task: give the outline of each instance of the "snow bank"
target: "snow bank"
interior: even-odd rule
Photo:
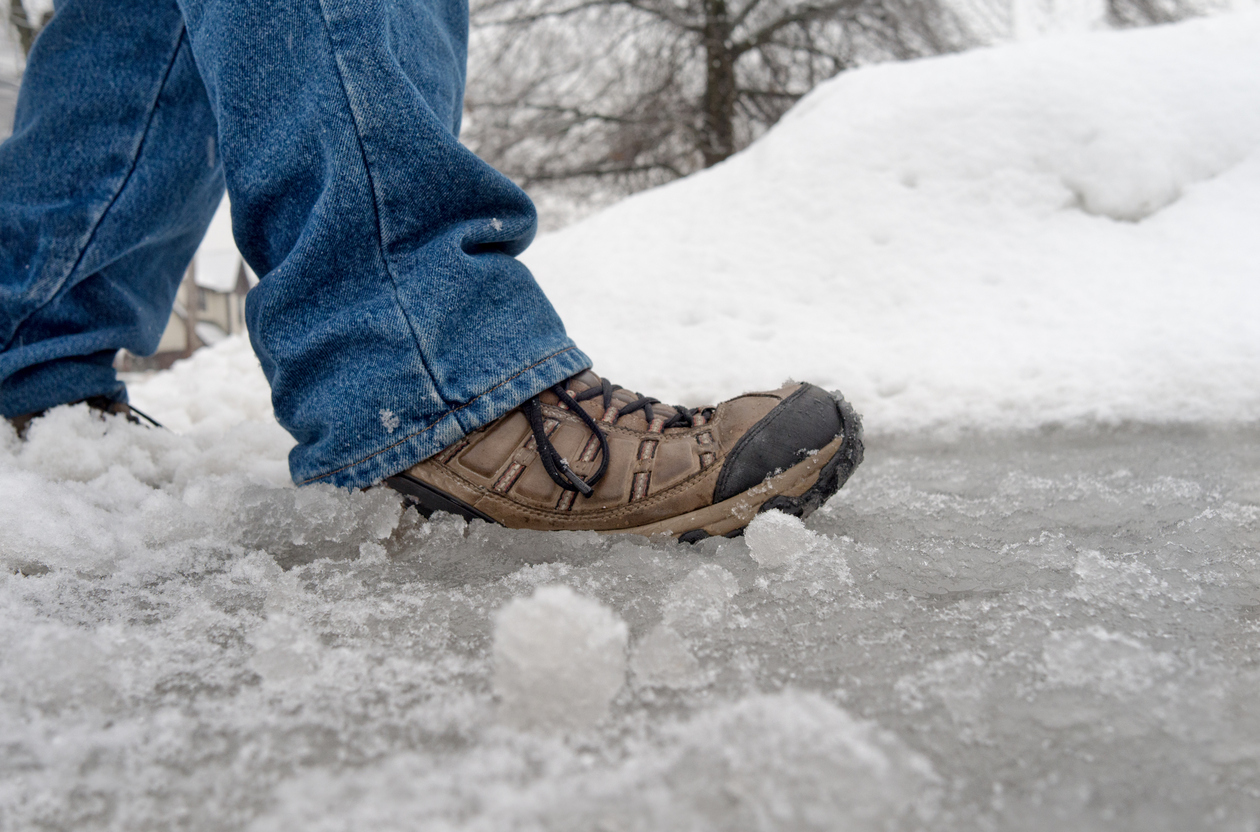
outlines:
[[[850,72],[818,88],[756,145],[717,168],[626,201],[584,222],[540,239],[525,255],[577,339],[605,376],[663,399],[695,404],[801,377],[845,392],[875,433],[942,427],[1024,427],[1065,422],[1248,420],[1260,417],[1260,255],[1254,232],[1260,222],[1260,14],[1251,13],[1138,31],[1073,36]]]

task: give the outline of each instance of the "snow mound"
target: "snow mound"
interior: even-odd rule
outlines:
[[[1260,330],[1253,321],[1260,304],[1260,255],[1253,242],[1260,205],[1260,14],[1246,13],[1145,30],[1077,35],[848,72],[816,89],[753,147],[713,169],[625,201],[588,220],[540,239],[525,255],[579,343],[612,379],[670,401],[701,405],[750,389],[772,389],[787,375],[844,391],[875,435],[928,428],[1025,428],[1054,423],[1232,421],[1260,418]],[[636,323],[633,350],[621,330],[595,311],[615,309]]]
[[[569,586],[540,586],[529,599],[515,598],[495,616],[493,657],[495,662],[494,687],[501,701],[503,715],[509,722],[526,727],[582,729],[592,727],[607,715],[609,703],[625,683],[627,628],[614,612],[597,601],[579,596]]]

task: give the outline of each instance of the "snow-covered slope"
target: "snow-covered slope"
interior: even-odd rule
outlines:
[[[819,88],[754,147],[712,170],[626,201],[584,222],[540,239],[526,255],[577,340],[612,380],[664,399],[693,404],[798,377],[845,391],[875,433],[935,426],[1012,427],[1082,420],[1252,420],[1260,415],[1260,109],[1260,15],[1253,13],[1140,31],[1067,37],[850,72]]]

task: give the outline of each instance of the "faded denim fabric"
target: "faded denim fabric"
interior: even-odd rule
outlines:
[[[149,355],[157,348],[178,284],[226,187],[231,195],[234,234],[242,254],[262,280],[247,298],[247,328],[272,390],[276,417],[298,442],[289,459],[293,480],[362,487],[421,461],[548,387],[590,366],[526,268],[515,259],[535,235],[536,212],[524,192],[457,143],[466,61],[466,0],[65,0],[32,51],[15,116],[14,134],[0,149],[0,410],[8,417],[99,394],[126,399],[110,364],[118,348]]]

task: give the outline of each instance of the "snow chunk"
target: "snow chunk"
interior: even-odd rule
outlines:
[[[501,701],[503,715],[507,721],[523,727],[582,729],[592,727],[607,714],[609,704],[625,682],[628,628],[613,611],[597,601],[579,595],[565,585],[539,587],[531,598],[511,600],[495,617],[494,642],[494,688]]]
[[[295,617],[281,612],[274,612],[269,615],[265,624],[252,634],[251,641],[257,651],[250,661],[250,667],[268,682],[282,684],[313,674],[319,666],[320,645]]]
[[[787,564],[816,546],[819,540],[818,535],[806,528],[800,519],[779,511],[768,511],[758,514],[745,530],[745,537],[749,547],[751,557],[763,568],[776,568]]]
[[[225,431],[247,420],[275,426],[268,383],[246,335],[231,335],[211,347],[196,351],[190,358],[176,362],[169,370],[129,384],[129,395],[132,402],[170,429],[179,433]],[[285,454],[294,442],[278,426],[274,434],[279,453]]]

